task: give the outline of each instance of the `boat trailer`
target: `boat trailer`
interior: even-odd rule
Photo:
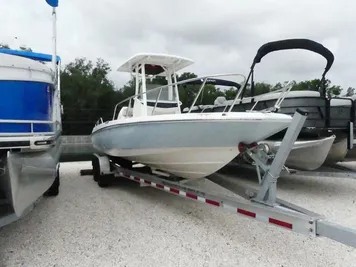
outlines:
[[[143,186],[149,186],[175,195],[222,208],[228,211],[290,230],[295,232],[314,237],[325,237],[352,247],[356,247],[356,229],[348,228],[326,220],[323,216],[280,199],[276,197],[277,189],[277,182],[281,172],[285,169],[284,164],[301,129],[308,115],[306,111],[297,109],[289,126],[278,151],[275,155],[269,155],[263,145],[251,144],[239,144],[239,150],[249,155],[255,162],[260,181],[260,187],[258,191],[238,184],[236,177],[223,174],[218,172],[204,178],[244,198],[240,199],[216,194],[212,194],[200,189],[198,184],[202,179],[193,180],[181,179],[162,173],[154,171],[147,167],[133,168],[121,167],[115,159],[95,154],[92,161],[93,170],[82,170],[81,175],[92,175],[100,187],[108,187],[114,177],[125,178],[136,182]],[[260,177],[261,168],[264,174]]]

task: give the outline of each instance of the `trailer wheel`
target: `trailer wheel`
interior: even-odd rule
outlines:
[[[99,186],[99,187],[104,188],[108,187],[110,184],[113,177],[113,175],[109,174],[107,175],[99,175],[98,180],[97,178],[97,182]]]
[[[97,182],[98,182],[98,179],[100,175],[100,168],[99,159],[96,157],[95,156],[92,160],[93,176],[94,181]]]
[[[57,196],[59,194],[60,178],[59,171],[59,167],[56,172],[56,176],[54,181],[50,188],[42,195],[46,196]]]

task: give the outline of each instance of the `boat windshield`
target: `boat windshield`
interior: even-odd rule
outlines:
[[[146,84],[147,91],[146,96],[147,94],[147,100],[150,101],[156,101],[159,94],[159,96],[158,101],[176,101],[176,96],[177,98],[176,92],[174,89],[174,87],[168,86],[161,89],[163,90],[157,89],[159,90],[151,90],[160,87],[164,85],[167,85],[167,81],[165,84],[151,83]],[[140,87],[142,86],[141,84]],[[160,92],[161,90],[161,94]]]

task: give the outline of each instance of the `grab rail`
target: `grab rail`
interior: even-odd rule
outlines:
[[[131,104],[131,100],[138,97],[151,92],[159,90],[162,91],[162,89],[167,88],[170,86],[176,86],[186,84],[193,81],[202,80],[202,85],[199,90],[188,112],[189,113],[190,113],[192,108],[196,102],[204,87],[204,86],[208,80],[209,79],[216,77],[227,76],[238,76],[243,78],[243,85],[239,88],[243,88],[243,87],[247,81],[245,76],[241,74],[235,73],[229,73],[225,74],[217,74],[206,76],[204,76],[188,79],[181,81],[170,83],[166,85],[160,86],[135,95],[129,97],[123,100],[116,104],[114,109],[113,118],[112,118],[114,121],[117,112],[117,108],[124,103],[130,100],[129,105],[130,108]],[[235,102],[240,95],[242,91],[238,89],[238,93],[237,93],[235,98]],[[159,98],[157,96],[154,108],[155,110]],[[128,111],[127,109],[127,113],[128,115]],[[160,97],[160,92],[159,95]]]
[[[96,122],[95,125],[96,126],[104,122],[103,121],[102,117],[101,116]]]
[[[263,100],[263,96],[265,96],[274,93],[281,92],[281,93],[273,107],[267,110],[268,111],[275,111],[280,109],[280,106],[281,104],[284,100],[286,96],[290,91],[293,87],[294,84],[293,81],[290,81],[282,88],[278,90],[269,92],[258,96],[262,96],[261,99],[257,100],[253,106],[250,110],[251,111],[253,111],[256,106],[259,102]]]
[[[38,132],[34,132],[34,124],[51,124],[55,126],[61,125],[59,121],[53,121],[35,120],[18,120],[4,119],[0,119],[0,124],[4,123],[11,124],[30,124],[31,126],[30,125],[31,132],[28,132],[34,134],[38,134]],[[55,131],[49,132],[47,133],[54,133],[58,130],[56,129]],[[0,135],[2,134],[1,132]]]

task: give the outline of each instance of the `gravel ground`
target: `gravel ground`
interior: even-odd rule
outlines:
[[[142,188],[129,181],[124,182],[106,189],[99,188],[90,176],[78,176],[79,170],[92,166],[88,161],[79,163],[66,163],[61,165],[61,193],[57,198],[42,199],[31,213],[19,221],[0,229],[0,266],[141,266],[284,266],[356,266],[356,249],[332,241],[325,238],[311,238],[276,227],[229,213],[223,210],[171,195],[149,187]],[[356,180],[340,178],[331,178],[300,177],[296,178],[281,178],[279,182],[279,197],[328,216],[332,220],[356,228]],[[248,184],[253,184],[248,180],[243,180]],[[206,183],[206,186],[211,188],[212,184]]]

